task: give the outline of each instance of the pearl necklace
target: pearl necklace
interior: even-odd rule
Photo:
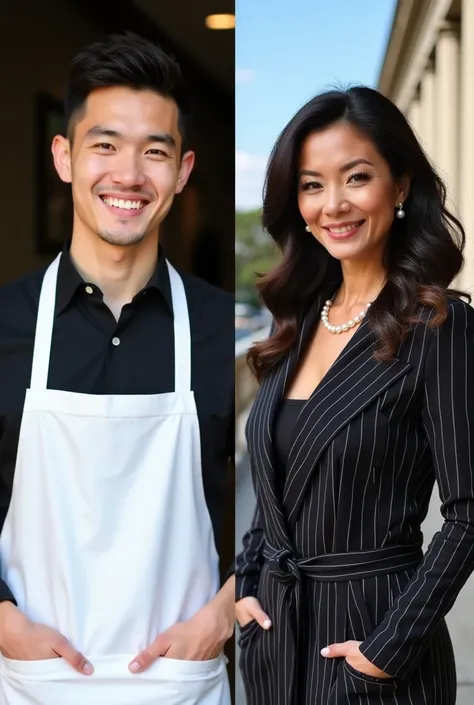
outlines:
[[[330,324],[328,318],[328,314],[333,302],[332,300],[327,300],[321,312],[321,319],[324,325],[330,333],[338,334],[349,330],[362,321],[362,320],[366,315],[371,303],[369,302],[366,307],[366,310],[362,311],[352,319],[346,323],[336,326]]]

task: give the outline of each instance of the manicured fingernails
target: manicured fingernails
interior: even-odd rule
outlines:
[[[140,664],[137,662],[135,661],[130,664],[129,669],[132,673],[137,673],[140,669]]]
[[[90,663],[86,663],[83,667],[83,673],[87,675],[91,675],[93,672],[93,667]]]
[[[269,619],[265,619],[263,623],[263,628],[265,629],[269,629],[272,625],[271,620]]]
[[[328,647],[324,647],[320,652],[323,657],[325,657],[329,656],[330,651]]]

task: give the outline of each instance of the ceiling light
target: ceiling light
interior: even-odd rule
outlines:
[[[205,20],[206,27],[213,30],[235,29],[235,14],[213,14],[207,16]]]

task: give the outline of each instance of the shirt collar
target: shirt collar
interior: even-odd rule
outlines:
[[[65,245],[63,249],[58,271],[56,315],[60,315],[72,301],[78,289],[83,288],[88,285],[96,286],[94,282],[86,282],[81,276],[74,265],[69,251],[71,242],[70,239]],[[165,255],[162,247],[159,244],[158,255],[158,263],[149,281],[141,291],[150,290],[154,290],[160,293],[166,302],[170,312],[173,313],[170,279]]]

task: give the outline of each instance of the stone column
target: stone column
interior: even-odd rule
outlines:
[[[474,3],[470,0],[462,0],[461,29],[461,84],[460,169],[459,191],[461,218],[466,231],[465,266],[461,277],[462,287],[474,295]]]
[[[407,117],[412,127],[420,140],[422,140],[422,122],[421,117],[422,117],[420,96],[420,92],[418,89],[413,98],[408,110]]]
[[[422,78],[420,91],[421,105],[421,114],[420,118],[422,139],[424,149],[432,161],[436,162],[436,135],[435,131],[436,127],[435,85],[435,71],[434,64],[431,60],[426,68]]]
[[[460,46],[458,24],[446,23],[441,26],[436,49],[436,76],[435,81],[436,127],[436,162],[448,188],[448,205],[458,213],[459,147],[459,135],[460,121],[459,98]]]

